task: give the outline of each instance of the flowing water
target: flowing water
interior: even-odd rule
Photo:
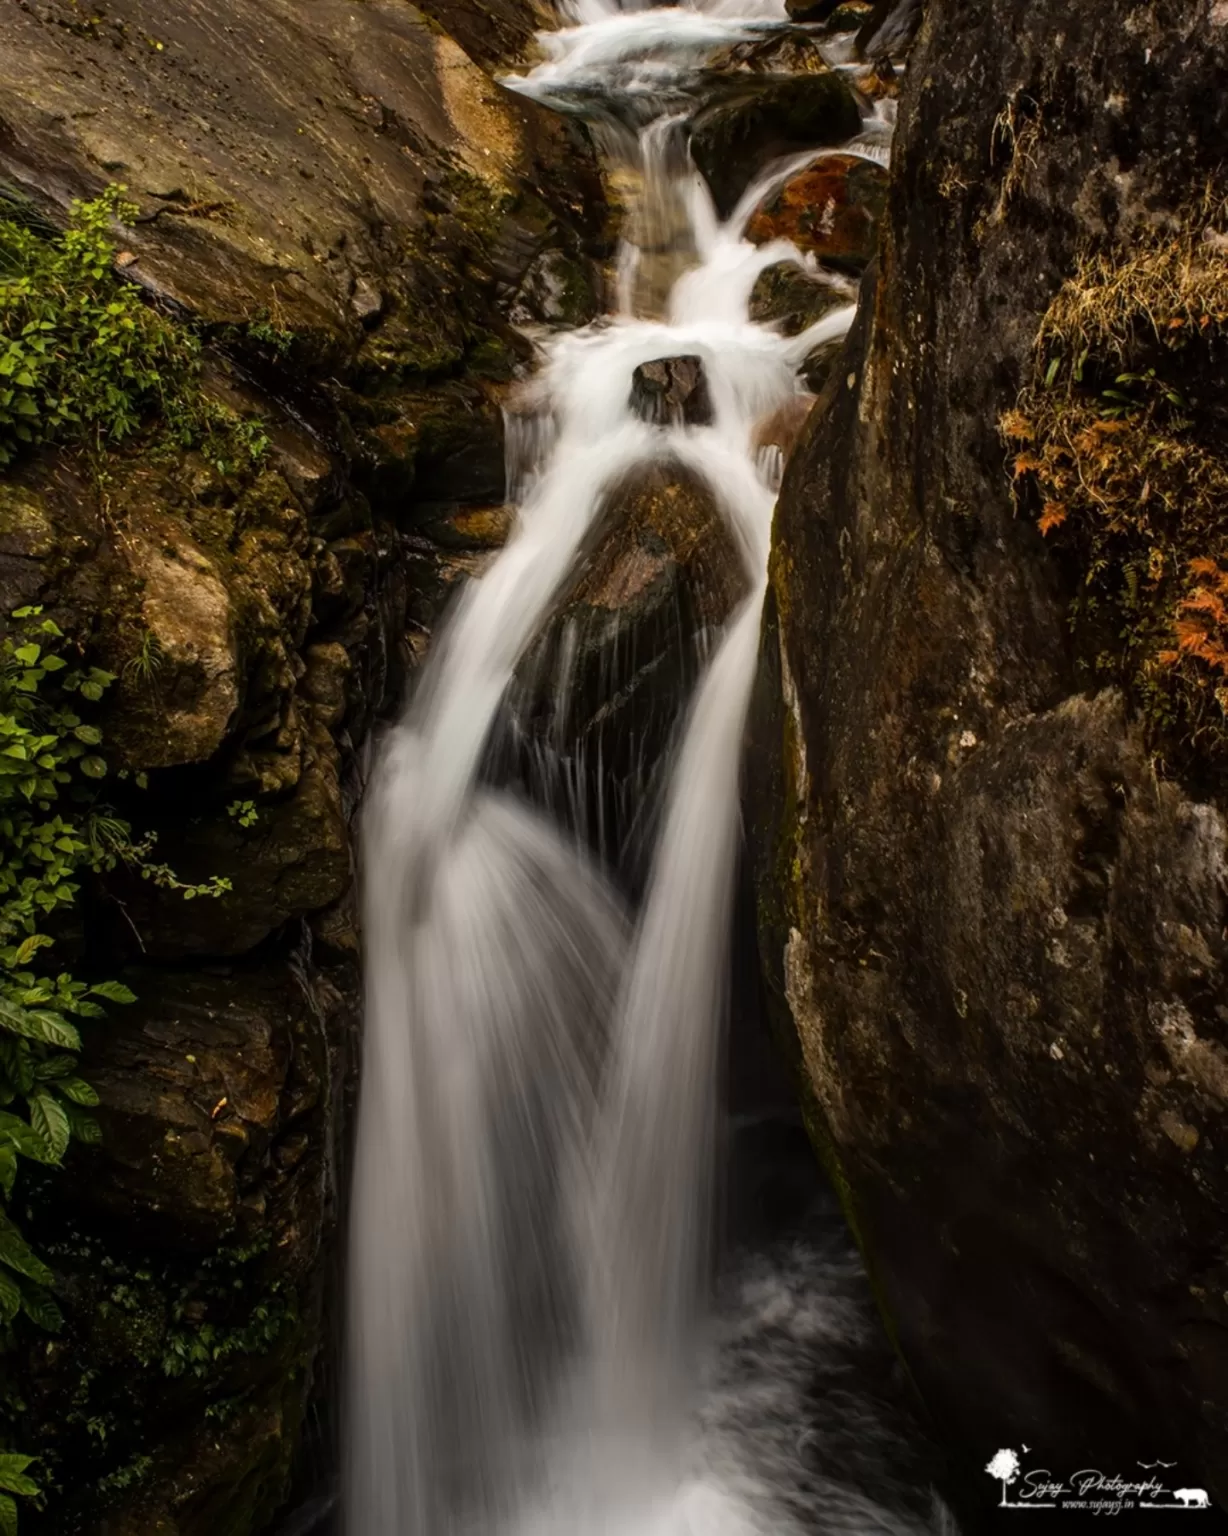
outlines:
[[[756,658],[778,459],[755,449],[755,426],[801,392],[796,369],[815,346],[843,335],[853,315],[847,303],[794,339],[747,318],[752,287],[764,267],[799,254],[782,241],[758,249],[742,238],[749,213],[789,167],[771,167],[723,225],[679,138],[688,89],[713,48],[771,26],[771,3],[616,12],[579,0],[574,25],[544,38],[546,60],[516,87],[557,107],[589,116],[638,177],[639,195],[619,262],[619,312],[547,343],[530,411],[509,433],[509,481],[519,502],[513,538],[447,617],[402,722],[386,741],[364,810],[366,1025],[352,1224],[345,1524],[351,1536],[749,1536],[753,1533],[926,1530],[925,1496],[900,1471],[907,1454],[852,1363],[874,1335],[843,1238],[742,1260],[712,1286],[722,1017],[739,834],[738,761]],[[514,672],[547,622],[614,487],[636,465],[679,462],[709,486],[741,552],[748,595],[724,627],[694,693],[674,761],[646,889],[633,910],[582,840],[481,772]],[[714,410],[710,427],[648,425],[629,408],[636,365],[681,354],[701,358]],[[872,114],[854,148],[880,158],[889,124]]]

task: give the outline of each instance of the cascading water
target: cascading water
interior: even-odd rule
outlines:
[[[747,318],[754,279],[773,261],[801,258],[783,241],[757,249],[741,238],[747,217],[774,179],[770,172],[725,225],[672,141],[678,82],[716,46],[763,26],[761,12],[653,10],[611,15],[582,0],[575,27],[545,38],[549,60],[517,86],[555,104],[622,95],[641,131],[639,216],[620,265],[621,314],[553,341],[536,384],[537,416],[509,435],[509,480],[521,499],[513,539],[452,611],[403,720],[386,744],[364,810],[366,1028],[352,1220],[346,1517],[349,1536],[747,1536],[754,1531],[922,1529],[893,1501],[807,1475],[780,1436],[786,1418],[801,1431],[807,1413],[797,1360],[829,1336],[850,1339],[862,1324],[841,1294],[815,1295],[770,1269],[746,1275],[712,1342],[708,1301],[723,987],[739,829],[737,768],[756,655],[774,489],[772,464],[755,453],[755,425],[800,392],[795,369],[816,345],[843,335],[853,314],[847,305],[791,340]],[[589,854],[541,813],[480,781],[482,758],[516,667],[548,616],[611,490],[632,466],[671,459],[708,484],[742,551],[749,594],[728,623],[691,702],[645,897],[634,917]],[[714,415],[710,427],[650,426],[629,409],[636,365],[681,354],[702,359]],[[736,1364],[752,1314],[797,1343],[796,1357],[747,1372]],[[666,290],[644,280],[645,245],[682,218]],[[865,153],[881,154],[881,123],[869,122]],[[819,1282],[839,1266],[812,1255]],[[664,83],[655,112],[643,104]]]

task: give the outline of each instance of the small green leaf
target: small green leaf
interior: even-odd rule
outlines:
[[[0,1268],[0,1324],[7,1324],[16,1316],[21,1307],[22,1295],[20,1288],[15,1280],[7,1270]]]
[[[40,1285],[49,1286],[54,1278],[51,1272],[32,1250],[14,1226],[0,1213],[0,1260],[11,1269]]]
[[[92,1085],[79,1078],[64,1078],[57,1083],[58,1091],[75,1104],[86,1107],[96,1107],[100,1102],[99,1095]]]
[[[18,1516],[16,1503],[12,1498],[6,1495],[0,1495],[0,1536],[18,1536]]]
[[[0,1453],[0,1488],[6,1492],[28,1496],[36,1496],[39,1492],[39,1485],[23,1474],[33,1461],[33,1457],[12,1453]]]
[[[46,1143],[57,1161],[62,1158],[71,1137],[71,1129],[69,1119],[64,1107],[50,1092],[44,1089],[28,1097],[31,1126]]]
[[[107,773],[107,766],[104,759],[96,755],[91,755],[81,759],[80,764],[81,771],[88,777],[95,779],[101,779]],[[86,690],[92,685],[84,684],[81,691],[88,697]]]
[[[79,1051],[81,1047],[80,1037],[76,1029],[59,1014],[43,1009],[23,1009],[14,1005],[11,1000],[0,996],[0,1028],[22,1037],[39,1041],[65,1050]]]
[[[128,1004],[136,1001],[136,994],[123,984],[117,981],[105,981],[89,987],[91,994],[100,996],[109,1001],[121,1004]]]
[[[45,1289],[40,1288],[22,1287],[22,1309],[28,1317],[47,1332],[58,1333],[63,1325],[63,1316],[57,1304]]]

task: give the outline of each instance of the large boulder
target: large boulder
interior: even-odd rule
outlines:
[[[552,805],[634,880],[661,787],[659,773],[710,641],[750,585],[742,556],[710,489],[681,465],[667,463],[638,468],[608,494],[600,516],[599,537],[519,670],[502,747],[505,769],[520,776],[531,795]]]
[[[765,198],[748,222],[745,235],[754,243],[763,244],[779,238],[786,239],[827,266],[859,274],[875,254],[879,224],[886,200],[887,174],[885,167],[861,155],[825,154],[789,178]]]
[[[830,72],[792,77],[767,76],[755,78],[697,112],[692,121],[691,151],[696,164],[705,176],[719,213],[727,218],[754,175],[773,159],[808,148],[840,145],[857,134],[862,118],[853,92],[839,73]]]
[[[882,254],[845,353],[787,470],[776,519],[750,780],[764,965],[782,1027],[791,1034],[815,1136],[849,1213],[903,1357],[973,1487],[995,1494],[982,1469],[1001,1446],[1029,1446],[1028,1462],[1061,1476],[1091,1465],[1133,1476],[1136,1462],[1181,1461],[1180,1477],[1228,1501],[1228,1164],[1222,1152],[1228,1099],[1225,781],[1213,768],[1223,729],[1207,669],[1197,727],[1181,754],[1165,748],[1168,713],[1152,705],[1178,667],[1213,669],[1207,601],[1187,621],[1202,651],[1169,659],[1148,649],[1171,619],[1143,607],[1168,565],[1147,560],[1147,540],[1183,537],[1180,522],[1118,520],[1105,567],[1086,562],[1079,541],[1047,546],[1027,492],[1014,496],[998,423],[1028,385],[1042,404],[1010,416],[1018,488],[1063,466],[1076,519],[1075,454],[1100,453],[1119,431],[1098,390],[1072,376],[1084,344],[1112,388],[1112,297],[1129,305],[1128,265],[1164,272],[1164,239],[1195,253],[1176,269],[1207,272],[1223,228],[1203,193],[1223,171],[1228,20],[1221,3],[1114,0],[1074,9],[1062,0],[932,0],[905,80]],[[1124,341],[1205,386],[1206,416],[1158,417],[1222,474],[1220,320],[1206,303],[1183,352],[1162,349],[1144,316]],[[1041,405],[1079,401],[1087,390],[1092,435],[1069,449],[1040,442]],[[1069,310],[1091,343],[1036,342],[1056,294],[1082,272]],[[1202,527],[1208,550],[1223,550],[1223,502]],[[1084,527],[1093,545],[1110,523],[1089,506]],[[1211,220],[1201,244],[1188,235],[1189,219]],[[1053,501],[1046,527],[1068,517]]]

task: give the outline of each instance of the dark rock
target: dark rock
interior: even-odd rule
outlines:
[[[758,245],[783,237],[824,264],[858,275],[867,265],[876,251],[879,224],[885,207],[888,178],[886,168],[861,156],[829,153],[789,178],[760,205],[747,224],[747,237]]]
[[[652,423],[678,425],[709,425],[713,419],[713,410],[702,361],[698,356],[681,356],[651,361],[638,366],[633,374],[630,404],[635,414]]]
[[[856,296],[856,287],[846,279],[816,275],[792,263],[780,263],[768,268],[760,275],[752,292],[749,311],[751,318],[761,323],[774,324],[784,335],[798,335],[834,309],[850,303]],[[798,371],[813,395],[821,392],[842,350],[842,341],[821,343],[807,357]],[[792,447],[793,435],[788,434],[788,444]]]
[[[749,585],[742,558],[708,487],[678,465],[663,465],[637,471],[609,495],[602,514],[600,537],[540,638],[521,665],[509,708],[510,722],[499,749],[502,773],[520,776],[530,794],[573,823],[632,880],[661,785],[658,776],[712,631],[724,621]]]
[[[997,1447],[1026,1444],[1055,1473],[1181,1458],[1187,1477],[1228,1501],[1228,1278],[1222,1238],[1228,1216],[1228,1169],[1220,1143],[1228,1099],[1223,784],[1158,778],[1140,726],[1114,691],[1089,693],[1071,641],[1070,600],[1081,588],[1014,504],[997,423],[1030,373],[1040,318],[1088,245],[1125,252],[1201,193],[1222,167],[1228,34],[1213,6],[1029,0],[986,8],[970,0],[933,0],[905,79],[880,275],[869,269],[860,321],[788,467],[777,511],[750,784],[765,973],[812,1099],[809,1120],[860,1241],[905,1361],[972,1486]],[[994,130],[1023,92],[1027,143]]]
[[[721,216],[728,216],[753,176],[774,158],[806,148],[841,145],[859,132],[862,117],[851,89],[837,73],[792,78],[766,77],[753,88],[701,110],[693,118],[691,145],[694,161],[706,178]]]
[[[841,4],[841,0],[786,0],[785,9],[790,19],[795,22],[805,24],[820,23],[826,21]]]
[[[872,10],[871,0],[848,0],[841,4],[826,18],[825,33],[830,36],[859,30],[865,24]]]
[[[856,42],[857,53],[862,57],[876,63],[882,61],[901,61],[906,57],[916,35],[924,12],[925,0],[878,0],[872,13],[858,31]]]
[[[97,1531],[101,1504],[108,1531],[263,1531],[281,1502],[313,1384],[325,1314],[322,1259],[337,1235],[338,1144],[331,1134],[354,1050],[345,997],[322,980],[306,981],[300,955],[223,972],[143,971],[128,975],[140,998],[91,1035],[83,1067],[101,1094],[102,1149],[75,1156],[70,1176],[51,1185],[37,1215],[68,1319],[68,1335],[39,1349],[38,1366],[26,1386],[22,1430],[52,1467],[71,1469],[56,1496],[54,1531]],[[215,1406],[201,1435],[202,1402]]]

